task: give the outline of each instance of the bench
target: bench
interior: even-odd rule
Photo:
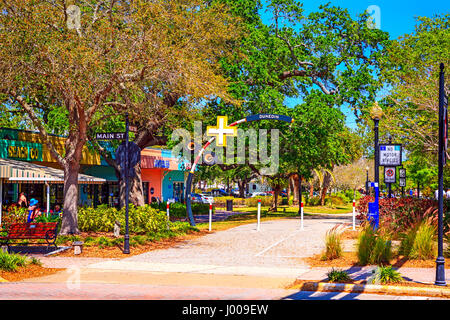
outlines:
[[[45,223],[14,223],[7,227],[7,235],[0,238],[1,245],[7,245],[9,250],[10,245],[19,242],[13,242],[10,240],[46,240],[48,247],[53,244],[56,248],[56,241],[58,226],[58,222],[47,222]],[[39,244],[37,241],[35,244]]]

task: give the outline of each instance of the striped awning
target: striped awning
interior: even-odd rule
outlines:
[[[64,174],[63,170],[50,167],[43,166],[28,162],[8,159],[0,159],[0,179],[7,183],[64,183]],[[104,179],[82,174],[78,174],[78,184],[101,184],[107,181]]]

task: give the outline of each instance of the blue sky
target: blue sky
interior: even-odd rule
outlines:
[[[307,0],[301,1],[306,14],[317,10],[321,4],[325,4],[329,2],[333,5],[348,9],[353,18],[364,12],[370,6],[374,5],[379,7],[380,11],[380,24],[381,30],[388,32],[391,39],[396,39],[405,34],[412,33],[415,31],[416,17],[421,16],[431,17],[437,14],[441,14],[450,13],[450,6],[449,1],[439,0],[368,0]],[[347,116],[347,124],[354,129],[355,126],[355,118],[350,110],[343,110]],[[268,24],[271,22],[266,14],[262,13],[264,22]],[[287,101],[288,105],[295,104],[295,101]],[[267,2],[263,0],[263,3]]]

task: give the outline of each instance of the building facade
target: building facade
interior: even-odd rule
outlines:
[[[43,141],[39,133],[5,128],[0,128],[0,165],[4,172],[4,176],[0,176],[1,188],[0,193],[3,205],[8,205],[17,202],[19,194],[23,192],[28,200],[34,198],[41,203],[50,203],[50,207],[63,204],[63,178],[62,169],[57,161],[53,159],[49,150]],[[184,195],[185,175],[177,159],[167,150],[152,148],[142,150],[141,157],[141,170],[145,202],[173,200],[178,201],[184,201]],[[99,155],[84,147],[81,162],[79,184],[79,206],[97,206],[103,204],[111,206],[119,206],[119,189],[118,180],[114,169]],[[64,154],[64,147],[65,137],[57,136],[51,136],[52,143],[60,154]],[[15,173],[21,177],[11,177],[6,167],[11,168],[16,167],[22,171],[32,172],[31,175],[39,178],[22,177],[23,173]],[[42,174],[46,170],[46,175]]]

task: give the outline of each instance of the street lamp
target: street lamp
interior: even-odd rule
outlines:
[[[366,195],[370,194],[369,193],[369,170],[370,170],[369,166],[366,166]]]
[[[378,135],[379,127],[379,121],[383,115],[383,111],[379,105],[378,104],[376,101],[370,111],[370,115],[371,117],[374,121],[374,131],[375,135],[374,139],[375,153],[374,176],[374,178],[375,182],[379,184],[379,139]]]

